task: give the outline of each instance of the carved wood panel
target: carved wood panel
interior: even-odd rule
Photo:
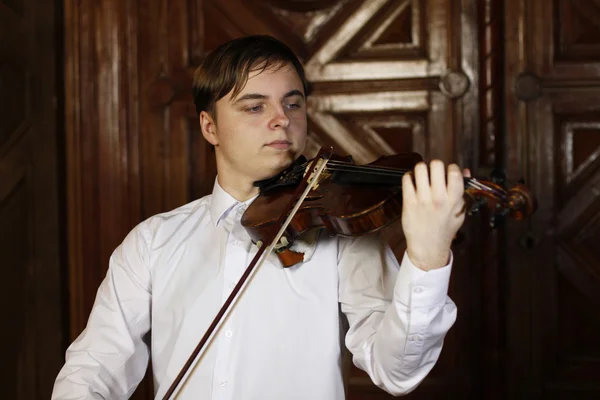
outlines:
[[[56,98],[55,3],[50,1],[40,5],[30,1],[5,1],[0,3],[0,250],[3,279],[0,294],[0,304],[5,322],[0,339],[0,350],[2,354],[0,384],[4,397],[14,399],[35,399],[48,397],[63,357],[63,316],[61,290],[61,265],[59,261],[60,242],[57,167],[57,116],[53,102]]]
[[[554,0],[554,7],[556,26],[555,41],[554,46],[556,55],[555,60],[561,62],[596,62],[600,61],[600,41],[598,38],[600,34],[600,2],[592,0]]]
[[[597,310],[600,303],[600,256],[598,249],[600,234],[600,165],[598,161],[600,150],[600,100],[597,95],[600,84],[600,39],[596,33],[600,32],[600,2],[593,0],[556,0],[550,3],[510,1],[508,8],[515,17],[507,20],[507,32],[515,33],[508,42],[507,76],[515,85],[507,92],[508,168],[514,172],[521,170],[539,199],[539,209],[528,227],[510,227],[509,234],[510,284],[513,288],[509,299],[508,344],[513,353],[508,365],[511,398],[535,399],[576,397],[582,399],[598,398],[600,391],[597,377],[600,372],[600,349],[597,338],[600,333]],[[531,311],[527,314],[518,314],[524,307]]]
[[[268,34],[278,37],[292,47],[305,64],[310,85],[308,158],[322,145],[332,145],[339,154],[352,154],[358,163],[369,162],[382,155],[412,150],[420,152],[426,159],[438,158],[477,169],[479,145],[478,79],[477,8],[471,1],[417,0],[328,1],[186,0],[159,1],[143,0],[104,0],[99,6],[70,0],[66,3],[67,109],[69,183],[72,338],[83,329],[98,286],[106,271],[109,255],[135,223],[211,192],[215,174],[214,155],[200,133],[191,97],[191,74],[206,53],[227,40],[246,34]],[[411,399],[453,392],[458,396],[484,391],[481,376],[495,372],[481,368],[485,345],[475,340],[484,328],[479,316],[488,304],[482,305],[482,261],[474,256],[483,238],[476,229],[466,228],[467,240],[455,248],[456,263],[450,293],[461,309],[458,322],[449,335],[439,364]],[[351,371],[350,390],[352,398],[388,398],[355,368]],[[398,256],[405,247],[399,223],[385,232]],[[151,398],[150,382],[138,389],[138,398]]]

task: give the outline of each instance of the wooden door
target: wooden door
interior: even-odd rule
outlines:
[[[312,157],[321,145],[333,145],[339,154],[352,154],[358,163],[369,162],[382,155],[415,150],[428,159],[439,158],[478,170],[480,166],[479,101],[479,57],[476,4],[468,0],[334,0],[330,1],[186,0],[157,1],[145,0],[105,0],[99,5],[71,0],[66,3],[67,114],[71,294],[71,333],[73,338],[83,329],[111,252],[137,222],[154,214],[166,211],[211,192],[215,175],[214,154],[201,135],[190,93],[193,71],[207,53],[225,41],[247,34],[271,34],[289,44],[305,63],[311,90],[309,105],[309,144],[305,155]],[[481,397],[485,386],[490,393],[496,391],[494,356],[496,342],[481,339],[483,332],[497,326],[496,291],[493,278],[484,294],[481,283],[493,277],[496,266],[494,254],[487,261],[486,276],[482,267],[484,239],[492,243],[496,238],[478,234],[479,227],[465,227],[465,240],[455,247],[455,265],[450,293],[460,309],[458,321],[448,336],[441,360],[427,379],[410,398]],[[350,370],[349,397],[353,399],[381,399],[390,397],[374,387],[366,375],[354,368]],[[387,236],[398,256],[405,248],[399,223],[387,230]],[[151,396],[150,382],[141,386],[138,397]],[[494,317],[482,319],[484,313]]]
[[[59,259],[60,240],[57,165],[58,140],[56,46],[55,2],[13,1],[0,1],[0,250],[2,281],[0,296],[3,324],[0,340],[1,367],[0,384],[3,399],[32,399],[48,398],[63,358],[63,326],[61,274]]]
[[[600,73],[600,0],[567,0],[539,1],[510,0],[506,2],[506,20],[507,58],[506,63],[507,169],[515,173],[522,170],[539,199],[539,209],[528,226],[514,225],[508,232],[508,264],[510,292],[508,308],[508,378],[510,399],[557,399],[562,398],[595,399],[600,397],[600,320],[598,310],[600,303]]]

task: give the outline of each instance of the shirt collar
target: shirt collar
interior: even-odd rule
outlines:
[[[251,198],[243,202],[237,200],[223,189],[219,184],[217,178],[215,178],[211,200],[210,209],[211,218],[215,226],[217,226],[223,217],[227,215],[229,211],[239,205],[246,207],[252,203],[258,195]]]

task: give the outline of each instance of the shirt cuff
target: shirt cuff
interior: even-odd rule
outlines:
[[[447,297],[452,264],[453,264],[453,256],[451,251],[449,263],[445,266],[441,268],[425,271],[415,266],[405,251],[401,264],[394,291],[394,296],[397,301],[409,308],[418,309],[429,309],[445,302]]]

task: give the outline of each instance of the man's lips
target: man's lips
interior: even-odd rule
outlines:
[[[277,140],[266,144],[266,146],[271,147],[277,149],[286,149],[290,147],[291,146],[291,142],[286,140]]]

